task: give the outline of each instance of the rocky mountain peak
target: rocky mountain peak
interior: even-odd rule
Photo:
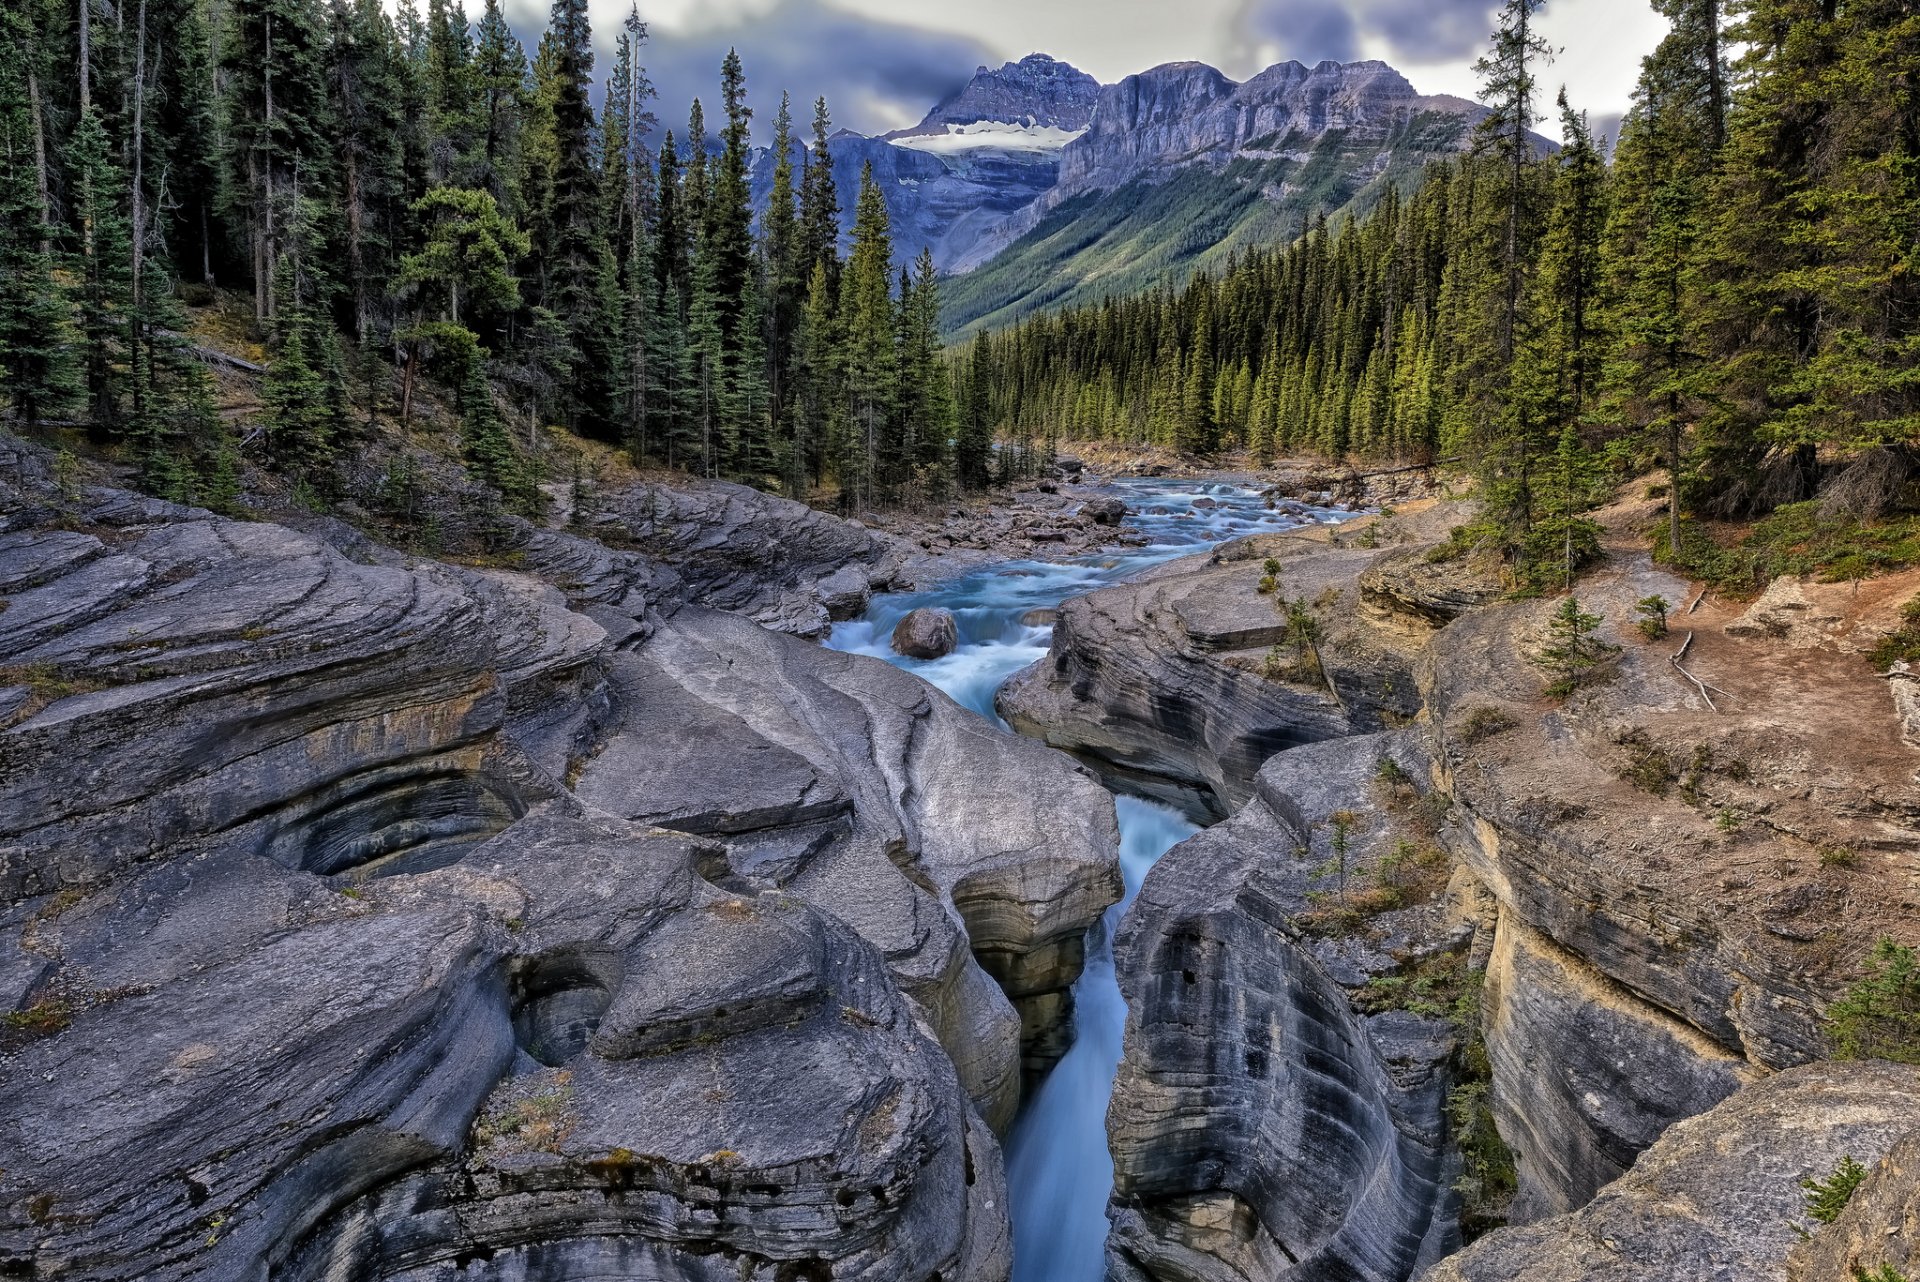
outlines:
[[[943,135],[985,122],[1017,125],[1032,129],[1077,133],[1089,124],[1101,86],[1094,77],[1048,55],[1035,53],[996,69],[981,65],[967,85],[935,106],[917,127],[893,135],[898,139]]]

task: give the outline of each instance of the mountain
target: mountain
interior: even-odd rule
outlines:
[[[1091,301],[1185,276],[1248,246],[1297,235],[1313,218],[1369,209],[1391,184],[1412,182],[1430,162],[1460,151],[1487,109],[1461,98],[1419,95],[1404,77],[1383,62],[1279,64],[1240,84],[1203,63],[1169,63],[1101,89],[1087,130],[1061,150],[1056,183],[952,262],[958,276],[945,291],[950,333],[1005,323],[1042,307]]]
[[[1053,155],[1090,126],[1101,86],[1095,78],[1047,55],[1034,54],[994,71],[982,65],[964,88],[939,104],[916,127],[884,135],[901,146],[943,154],[994,149],[1037,155]]]
[[[1100,85],[1093,77],[1046,55],[1035,54],[997,69],[981,66],[966,87],[935,106],[917,126],[874,138],[842,130],[829,140],[844,229],[850,233],[862,170],[870,164],[887,200],[899,260],[904,265],[929,248],[942,271],[978,256],[977,244],[1056,185],[1061,150],[1089,127]],[[762,207],[771,190],[773,159],[770,148],[757,154],[753,176],[755,197]]]
[[[925,248],[950,279],[944,291],[949,335],[1006,323],[1046,306],[1080,303],[1183,279],[1239,250],[1296,236],[1314,217],[1364,212],[1392,185],[1411,186],[1430,162],[1460,152],[1487,109],[1459,97],[1420,95],[1400,73],[1380,61],[1278,64],[1242,83],[1196,61],[1166,64],[1105,86],[1067,63],[1037,53],[995,69],[981,66],[966,86],[938,104],[915,126],[874,138],[842,130],[830,140],[844,228],[850,232],[861,174],[870,165],[889,207],[898,261],[905,266]],[[754,164],[755,195],[763,203],[771,189],[773,157],[763,150]]]

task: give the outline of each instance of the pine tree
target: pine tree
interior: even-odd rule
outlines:
[[[18,420],[27,425],[65,412],[82,393],[81,373],[72,355],[77,341],[66,291],[55,278],[50,229],[45,224],[33,157],[35,148],[31,97],[27,91],[29,47],[18,14],[0,15],[0,390]]]
[[[594,54],[586,0],[554,0],[539,76],[541,92],[551,119],[539,224],[551,240],[542,242],[545,271],[539,302],[563,323],[573,353],[556,408],[572,426],[614,435],[613,373],[617,365],[607,339],[612,327],[605,287],[605,245],[601,230],[601,198],[594,146],[596,126],[588,95]]]
[[[528,67],[525,51],[505,17],[501,0],[486,0],[473,61],[473,81],[480,132],[480,148],[471,177],[472,184],[490,193],[507,216],[517,219],[524,213],[520,200],[522,180],[521,149]]]
[[[325,36],[311,0],[230,0],[226,42],[221,61],[229,155],[228,198],[231,212],[246,228],[257,321],[271,321],[277,310],[274,283],[277,265],[287,252],[290,212],[297,203],[320,199],[332,175],[327,140],[333,137],[324,77]]]
[[[521,302],[520,282],[511,269],[515,261],[531,252],[530,238],[502,216],[490,194],[479,190],[437,187],[413,205],[412,213],[424,232],[423,248],[401,260],[399,283],[416,288],[435,305],[428,307],[442,319],[474,329],[486,329],[488,321],[516,310]]]
[[[476,86],[475,51],[471,28],[461,0],[428,0],[426,26],[425,99],[428,113],[430,180],[434,185],[466,185],[475,181],[481,167],[483,147],[481,108]]]
[[[975,491],[984,489],[992,479],[992,443],[991,400],[993,377],[991,345],[986,333],[979,333],[969,346],[966,358],[954,463],[956,481],[962,490]]]
[[[844,501],[866,508],[883,498],[881,467],[890,445],[889,438],[897,390],[897,364],[891,267],[892,247],[888,212],[869,165],[863,171],[850,256],[846,265],[839,298],[839,323],[845,346],[845,392],[848,404],[847,435],[835,452]]]
[[[363,344],[372,341],[376,327],[391,327],[386,303],[406,229],[408,195],[406,106],[410,71],[398,33],[377,0],[355,0],[351,7],[338,3],[332,8],[327,68],[330,114],[338,126],[335,138],[346,255],[345,286],[352,300],[354,334]]]
[[[636,457],[644,457],[653,444],[649,409],[651,352],[662,341],[654,242],[647,223],[654,213],[652,162],[645,142],[656,122],[649,105],[656,93],[640,60],[649,29],[632,9],[616,44],[616,65],[609,83],[603,122],[604,157],[602,167],[609,201],[608,234],[614,259],[617,331],[622,355],[619,388],[623,438]]]
[[[69,147],[77,194],[79,231],[75,299],[90,418],[97,433],[111,432],[120,426],[118,422],[132,355],[131,341],[134,319],[132,232],[122,206],[126,178],[111,156],[106,131],[98,110],[90,107],[83,110]]]
[[[793,369],[796,358],[794,335],[805,305],[810,273],[809,265],[803,262],[792,156],[796,144],[792,132],[790,97],[784,93],[774,123],[772,145],[774,170],[771,189],[761,218],[762,272],[769,294],[766,329],[768,391],[777,433],[790,435]],[[790,479],[795,474],[790,466],[786,471]]]
[[[839,205],[830,142],[831,119],[826,100],[816,99],[812,143],[806,157],[806,166],[802,180],[800,226],[800,264],[810,281],[814,266],[823,266],[827,272],[827,282],[830,293],[837,297],[839,262]]]

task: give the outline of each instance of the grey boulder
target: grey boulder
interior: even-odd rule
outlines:
[[[895,652],[905,657],[923,660],[938,659],[952,653],[958,645],[957,621],[950,611],[937,608],[920,608],[910,612],[899,621],[892,634],[891,645]]]

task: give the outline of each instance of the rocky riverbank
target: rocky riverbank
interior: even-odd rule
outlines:
[[[1648,1277],[1826,1282],[1856,1269],[1912,1272],[1916,1068],[1834,1063],[1826,1014],[1880,938],[1920,943],[1920,768],[1906,687],[1866,665],[1920,574],[1840,586],[1779,582],[1756,602],[1722,601],[1652,567],[1637,539],[1645,505],[1607,510],[1607,561],[1581,587],[1610,650],[1568,698],[1541,662],[1553,601],[1517,600],[1447,536],[1473,509],[1391,476],[1391,515],[1237,539],[1063,606],[1049,656],[1004,690],[1001,710],[1031,738],[1004,735],[907,671],[810,642],[884,593],[996,556],[1058,557],[1139,537],[1085,468],[1023,491],[1003,510],[854,523],[729,485],[640,483],[581,496],[544,527],[508,521],[498,553],[461,566],[402,554],[329,519],[241,522],[56,475],[36,449],[0,436],[0,1273],[43,1279],[240,1278],[530,1282],[577,1277],[1002,1281],[1011,1262],[1000,1140],[1027,1090],[1064,1051],[1088,929],[1120,894],[1110,782],[1223,822],[1171,851],[1149,877],[1115,950],[1130,1014],[1108,1123],[1115,1170],[1108,1268],[1124,1282]],[[1803,1243],[1785,1225],[1846,1156],[1863,1167],[1853,1204]],[[1672,637],[1642,637],[1635,606],[1655,593],[1675,603]],[[1386,490],[1339,498],[1308,475],[1268,498],[1381,503]]]
[[[1118,953],[1131,1021],[1110,1123],[1117,1170],[1110,1258],[1116,1276],[1141,1279],[1409,1278],[1447,1250],[1460,1227],[1539,1223],[1532,1237],[1496,1231],[1444,1277],[1787,1277],[1790,1236],[1758,1231],[1728,1274],[1709,1248],[1675,1247],[1670,1270],[1645,1271],[1626,1227],[1608,1228],[1624,1273],[1587,1272],[1540,1243],[1584,1238],[1578,1214],[1607,1189],[1631,1208],[1647,1150],[1679,1123],[1832,1052],[1822,1014],[1863,972],[1876,939],[1920,943],[1920,793],[1896,698],[1862,658],[1920,583],[1905,575],[1852,590],[1780,585],[1754,606],[1705,597],[1650,565],[1633,533],[1649,514],[1630,503],[1606,512],[1609,559],[1582,587],[1610,651],[1600,671],[1564,700],[1542,660],[1553,601],[1505,601],[1496,579],[1444,540],[1469,509],[1445,503],[1339,529],[1248,539],[1068,604],[1050,655],[1004,691],[1007,718],[1118,780],[1233,819],[1171,852],[1150,877]],[[1810,1094],[1750,1107],[1787,1113],[1764,1163],[1771,1202],[1791,1207],[1849,1143],[1882,1158],[1900,1137],[1894,1108],[1869,1136]],[[1734,1161],[1700,1175],[1701,1233],[1739,1235],[1745,1187]],[[1634,627],[1637,602],[1655,594],[1677,603],[1673,635],[1651,642]],[[1661,1234],[1656,1220],[1625,1212],[1608,1223]]]
[[[1086,929],[1119,895],[1112,802],[1098,785],[1042,746],[1001,734],[910,675],[768,630],[717,605],[782,624],[827,611],[837,578],[890,582],[889,550],[869,533],[730,487],[696,494],[669,520],[660,493],[626,496],[624,525],[604,542],[528,527],[496,567],[458,567],[401,556],[327,523],[306,532],[234,521],[112,490],[58,485],[33,449],[5,440],[0,469],[0,994],[9,1013],[0,1033],[0,1261],[31,1278],[794,1278],[1005,1278],[1009,1242],[996,1129],[1058,1045]]]

